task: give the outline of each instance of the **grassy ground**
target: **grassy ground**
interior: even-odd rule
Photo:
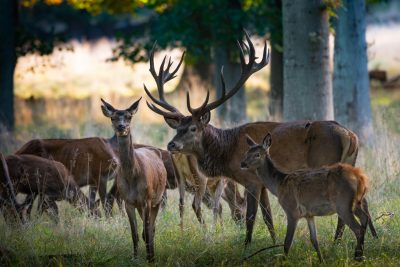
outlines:
[[[397,94],[375,91],[373,97],[375,132],[371,147],[362,147],[357,164],[366,170],[371,179],[371,189],[368,195],[371,213],[380,238],[375,239],[368,233],[366,237],[365,250],[366,261],[359,263],[352,260],[356,241],[353,234],[347,229],[341,242],[334,244],[333,239],[337,219],[335,215],[316,219],[321,250],[328,266],[398,266],[400,262],[400,220],[398,216],[400,212],[400,152],[399,148],[400,118],[398,118],[400,107]],[[212,225],[211,211],[205,210],[207,227],[203,228],[198,223],[190,206],[192,196],[188,196],[186,200],[185,226],[182,232],[179,226],[178,201],[177,192],[171,192],[166,210],[159,214],[156,227],[156,266],[264,266],[277,265],[300,266],[319,265],[318,258],[309,240],[308,230],[305,221],[301,221],[297,229],[293,246],[287,259],[283,258],[281,247],[262,252],[246,261],[245,257],[264,247],[272,245],[267,229],[261,218],[257,218],[252,244],[244,249],[245,225],[236,225],[230,218],[228,206],[224,203],[224,227]],[[32,222],[21,227],[9,227],[0,218],[0,251],[5,248],[10,252],[0,260],[0,265],[27,266],[130,266],[132,247],[129,224],[125,214],[115,209],[116,215],[111,218],[92,219],[78,212],[67,203],[61,202],[61,219],[59,224],[55,224],[47,216],[35,217]],[[110,125],[86,123],[79,124],[70,131],[58,127],[56,122],[45,121],[38,128],[36,124],[19,125],[15,136],[1,136],[0,150],[9,154],[22,143],[33,137],[81,137],[89,135],[111,136]],[[146,122],[134,125],[137,141],[145,141],[151,139],[153,143],[163,146],[172,133],[163,126],[146,126]],[[275,226],[278,236],[278,243],[282,243],[285,235],[286,225],[284,213],[277,203],[275,197],[271,196]],[[146,265],[144,244],[141,240],[137,265]]]

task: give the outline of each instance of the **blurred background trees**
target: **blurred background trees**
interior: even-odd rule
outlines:
[[[239,70],[236,40],[243,38],[243,28],[247,29],[259,45],[267,38],[271,49],[270,75],[264,77],[262,83],[269,84],[269,98],[259,100],[263,106],[268,105],[268,110],[262,119],[270,119],[283,120],[304,119],[335,119],[356,131],[365,140],[372,130],[365,34],[365,0],[349,1],[327,1],[235,0],[196,0],[192,1],[178,0],[67,0],[25,0],[19,1],[1,0],[0,33],[0,116],[2,124],[12,130],[14,121],[13,94],[13,84],[14,70],[18,57],[32,53],[49,54],[61,47],[65,49],[71,40],[85,40],[90,42],[104,37],[118,42],[111,60],[117,61],[122,58],[131,63],[146,62],[153,43],[157,41],[158,49],[179,48],[187,51],[183,72],[173,94],[183,102],[185,90],[190,90],[194,101],[201,102],[209,89],[215,98],[220,92],[219,73],[222,65],[228,86],[236,81]],[[232,124],[246,121],[246,91],[242,90],[230,101],[217,111],[221,122]],[[330,64],[332,57],[329,53],[329,32],[335,36],[333,70]]]

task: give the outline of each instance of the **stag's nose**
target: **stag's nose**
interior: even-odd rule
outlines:
[[[175,150],[176,149],[176,145],[174,141],[172,141],[168,143],[167,148],[169,151]]]
[[[125,128],[126,127],[122,124],[119,124],[117,127],[117,128],[119,131],[123,131]]]
[[[241,162],[241,169],[248,169],[248,167],[247,163],[243,162]]]

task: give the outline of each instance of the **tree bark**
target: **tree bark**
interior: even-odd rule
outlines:
[[[15,29],[17,21],[17,5],[18,1],[12,0],[0,0],[0,77],[0,124],[3,124],[7,130],[13,130],[14,126],[14,99],[13,88],[14,72],[16,63],[15,40]]]
[[[314,120],[332,120],[334,116],[332,90],[332,83],[329,56],[329,32],[328,15],[327,11],[324,7],[323,0],[283,0],[283,14],[284,74],[284,120],[301,120],[305,119]]]
[[[233,87],[236,83],[240,77],[241,73],[241,68],[239,63],[233,61],[230,53],[230,49],[218,47],[215,49],[213,58],[214,62],[214,88],[216,88],[217,94],[217,98],[221,96],[221,82],[220,75],[222,66],[227,91]],[[238,124],[243,123],[246,119],[246,96],[244,88],[241,88],[235,95],[217,109],[219,117],[221,124]]]
[[[271,60],[270,83],[270,98],[269,109],[271,117],[275,120],[279,122],[282,118],[283,106],[283,54],[279,51],[272,44],[271,53]]]
[[[372,133],[372,125],[368,74],[367,63],[367,48],[365,34],[366,30],[365,13],[365,0],[343,0],[342,5],[337,11],[338,18],[335,24],[335,33],[336,31],[334,54],[334,71],[333,82],[334,104],[335,117],[338,122],[353,129],[362,141],[366,142]]]

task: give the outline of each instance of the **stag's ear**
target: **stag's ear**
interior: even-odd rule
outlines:
[[[140,101],[143,98],[141,97],[131,105],[127,110],[129,112],[133,115],[134,114],[137,112]]]
[[[247,144],[251,147],[257,145],[257,144],[250,136],[246,134],[246,138]]]
[[[104,115],[104,116],[108,117],[112,117],[112,115],[115,111],[115,109],[112,105],[108,103],[104,100],[101,97],[101,100],[103,104],[101,107],[102,111]]]
[[[272,138],[270,133],[269,133],[264,137],[263,142],[262,144],[264,149],[266,149],[270,147],[272,143]]]
[[[177,129],[181,122],[180,119],[173,118],[169,118],[164,116],[164,119],[169,126],[174,129]]]
[[[208,111],[200,117],[200,122],[204,124],[205,125],[209,123],[211,116],[211,115],[210,111]]]

